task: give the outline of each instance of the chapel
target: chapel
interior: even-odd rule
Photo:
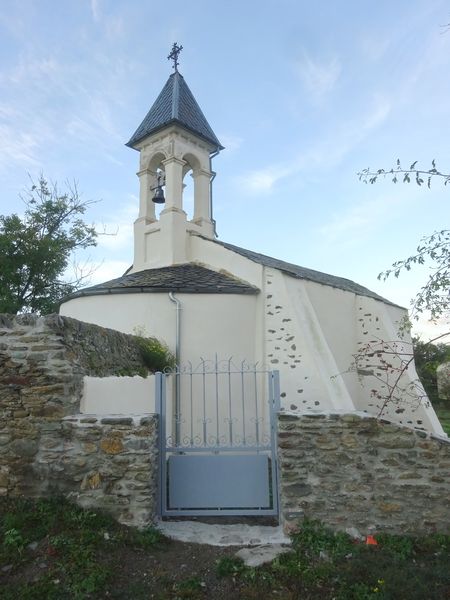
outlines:
[[[400,350],[407,341],[400,339],[398,331],[406,310],[355,282],[290,263],[218,239],[213,215],[212,186],[215,175],[211,161],[223,148],[178,68],[179,46],[173,45],[174,70],[148,112],[126,145],[139,154],[139,213],[134,223],[134,257],[131,267],[121,277],[80,290],[65,299],[59,311],[62,315],[132,334],[140,331],[165,341],[181,364],[197,364],[201,360],[232,360],[234,364],[258,364],[279,371],[281,411],[295,413],[360,413],[378,416],[386,391],[383,368],[376,356],[368,356],[365,369],[352,368],[353,358],[365,344],[382,340],[396,343]],[[401,405],[393,403],[383,406],[383,418],[411,427],[443,435],[441,426],[431,406],[419,392]],[[189,220],[184,204],[184,183],[189,175],[193,177],[194,197],[193,217]],[[412,363],[401,377],[405,388],[418,379]],[[123,413],[133,413],[133,397],[124,399]]]

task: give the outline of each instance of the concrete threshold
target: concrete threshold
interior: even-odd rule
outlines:
[[[179,521],[172,520],[168,521],[159,521],[156,526],[165,536],[178,541],[219,546],[256,546],[279,545],[290,545],[290,540],[283,531],[281,526],[250,525],[241,523],[231,524],[209,524],[196,521],[189,521],[185,520]]]

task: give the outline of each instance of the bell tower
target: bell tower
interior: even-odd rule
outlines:
[[[132,272],[187,262],[189,258],[189,239],[192,232],[213,238],[215,234],[211,202],[211,185],[213,174],[210,161],[223,147],[212,130],[178,68],[178,58],[182,47],[175,43],[168,58],[174,61],[174,70],[148,113],[126,145],[140,152],[140,161],[138,175],[140,183],[140,196],[139,215],[134,224],[134,259]],[[192,175],[194,183],[194,217],[189,221],[183,206],[183,181],[188,174]],[[155,209],[155,203],[165,205],[157,219]]]

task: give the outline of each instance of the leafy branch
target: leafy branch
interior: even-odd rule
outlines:
[[[380,169],[373,171],[369,167],[364,169],[358,173],[359,180],[364,182],[372,184],[376,183],[379,177],[390,177],[393,183],[401,182],[406,183],[413,181],[420,186],[426,182],[427,187],[431,189],[431,183],[433,178],[442,178],[446,186],[450,181],[450,174],[439,171],[433,158],[431,165],[431,169],[425,170],[416,168],[418,161],[414,161],[409,168],[403,168],[399,159],[397,159],[396,166],[389,169]]]
[[[412,316],[417,319],[420,314],[425,310],[429,311],[433,320],[442,316],[450,310],[450,230],[439,230],[429,236],[423,237],[416,249],[416,253],[405,259],[394,262],[391,268],[377,275],[379,280],[385,281],[391,276],[398,278],[402,271],[410,271],[413,266],[425,264],[429,261],[433,263],[433,270],[427,281],[412,301]]]
[[[66,184],[66,190],[61,193],[55,183],[50,183],[41,175],[35,184],[32,180],[29,190],[22,198],[25,205],[24,215],[0,215],[0,312],[30,312],[46,313],[56,310],[61,298],[79,287],[86,277],[86,273],[76,273],[74,281],[66,281],[65,272],[73,252],[96,245],[98,234],[94,226],[84,222],[83,216],[87,209],[93,202],[82,199],[75,184]]]

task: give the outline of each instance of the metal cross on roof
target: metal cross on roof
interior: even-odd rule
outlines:
[[[170,53],[167,58],[169,60],[173,60],[174,62],[173,67],[176,72],[178,71],[178,67],[179,63],[178,61],[178,57],[183,48],[183,46],[178,46],[176,42],[172,45],[172,49]]]

